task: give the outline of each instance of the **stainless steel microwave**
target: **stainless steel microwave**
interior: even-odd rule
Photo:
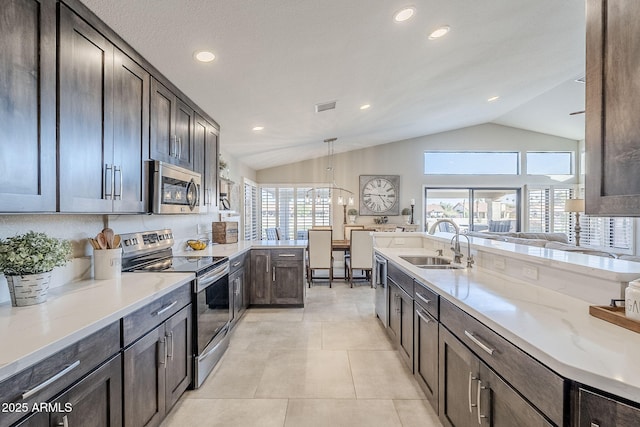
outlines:
[[[150,212],[158,214],[170,214],[199,213],[201,184],[201,175],[196,172],[164,162],[152,160],[148,162],[148,166],[151,186],[150,197]]]

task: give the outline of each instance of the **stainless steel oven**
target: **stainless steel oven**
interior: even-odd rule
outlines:
[[[148,167],[151,186],[150,191],[150,212],[158,214],[198,213],[200,204],[201,176],[199,173],[160,161],[148,161]]]
[[[376,314],[383,324],[384,328],[388,326],[388,309],[387,304],[388,296],[387,273],[387,260],[383,257],[375,253],[375,261],[373,274],[373,278],[375,285],[375,308]]]
[[[227,256],[174,256],[172,252],[174,241],[173,234],[170,229],[153,231],[121,234],[123,253],[123,271],[169,272],[191,272],[196,275],[192,285],[192,306],[193,356],[194,364],[193,387],[198,389],[225,352],[229,342],[230,322],[232,318],[232,300],[229,288],[229,261]]]

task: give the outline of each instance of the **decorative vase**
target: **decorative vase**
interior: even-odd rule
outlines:
[[[51,271],[43,273],[11,276],[5,275],[8,284],[12,305],[15,307],[28,306],[42,303],[46,301],[51,278]]]
[[[405,222],[406,224],[410,224],[411,222],[410,223],[411,219],[411,215],[405,215],[404,218],[405,218]]]
[[[351,224],[355,224],[356,220],[356,215],[349,215],[349,220]]]

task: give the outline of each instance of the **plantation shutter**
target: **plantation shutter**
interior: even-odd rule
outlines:
[[[244,189],[244,240],[259,240],[258,225],[258,198],[257,185],[249,180],[245,180]]]
[[[549,189],[528,189],[528,230],[531,232],[548,232],[550,228],[549,207]]]

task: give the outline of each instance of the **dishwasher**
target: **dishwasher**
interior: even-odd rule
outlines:
[[[383,257],[375,253],[375,261],[373,274],[373,278],[375,285],[375,311],[377,316],[380,320],[385,328],[388,326],[388,297],[387,274],[387,260]]]

